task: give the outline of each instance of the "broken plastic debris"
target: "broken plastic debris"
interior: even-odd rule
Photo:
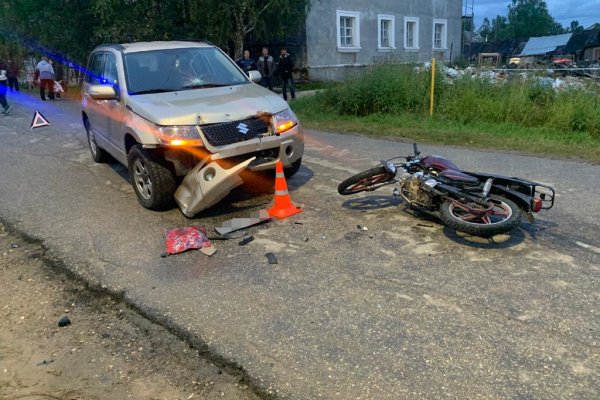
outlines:
[[[65,327],[72,324],[68,316],[64,315],[58,322],[58,326],[61,327]]]
[[[238,245],[243,246],[253,241],[254,240],[254,236],[250,236],[242,240],[238,243]]]
[[[364,226],[358,225],[357,226],[357,227],[359,230],[366,231],[368,230],[368,228]]]
[[[177,254],[192,249],[212,248],[212,250],[203,251],[204,254],[211,255],[216,251],[206,236],[206,228],[191,226],[189,227],[174,229],[167,231],[166,236],[166,254]]]
[[[274,253],[268,252],[270,253],[266,253],[265,255],[267,258],[269,264],[278,264],[278,261]]]
[[[270,220],[271,218],[266,210],[260,210],[257,215],[247,218],[236,218],[225,221],[220,227],[215,227],[215,231],[222,235],[225,235],[238,230],[242,229],[265,222]]]

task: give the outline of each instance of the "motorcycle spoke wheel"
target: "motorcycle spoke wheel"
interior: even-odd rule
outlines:
[[[342,182],[338,187],[338,193],[342,195],[349,195],[359,193],[365,191],[372,191],[393,181],[395,175],[386,170],[383,166],[379,166],[360,173],[349,178]]]
[[[461,203],[457,201],[445,201],[440,208],[440,217],[446,225],[459,231],[482,237],[488,237],[508,232],[514,229],[519,225],[521,212],[514,202],[498,196],[490,196],[489,207],[485,208],[479,205],[471,203],[467,204]]]

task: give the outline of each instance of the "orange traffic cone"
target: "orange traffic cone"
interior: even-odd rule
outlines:
[[[273,217],[283,219],[295,214],[300,213],[302,209],[294,205],[291,201],[288,191],[282,164],[279,160],[276,165],[275,191],[274,202],[274,206],[266,211]]]

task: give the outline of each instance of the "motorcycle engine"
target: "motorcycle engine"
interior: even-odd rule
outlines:
[[[407,201],[421,206],[428,207],[432,205],[432,200],[427,191],[423,190],[422,186],[423,184],[423,177],[422,173],[413,174],[405,173],[400,178],[399,183],[400,193]]]

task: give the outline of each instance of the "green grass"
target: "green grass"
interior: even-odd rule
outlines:
[[[512,151],[600,162],[600,90],[594,87],[584,90],[572,90],[558,93],[534,81],[515,80],[498,86],[478,79],[465,78],[450,84],[440,79],[437,86],[436,111],[433,118],[428,117],[429,102],[427,97],[429,81],[428,74],[416,74],[413,68],[406,66],[384,66],[375,68],[360,79],[330,87],[317,95],[297,100],[292,106],[305,127],[331,131],[358,133],[380,137],[387,136],[422,142]]]

